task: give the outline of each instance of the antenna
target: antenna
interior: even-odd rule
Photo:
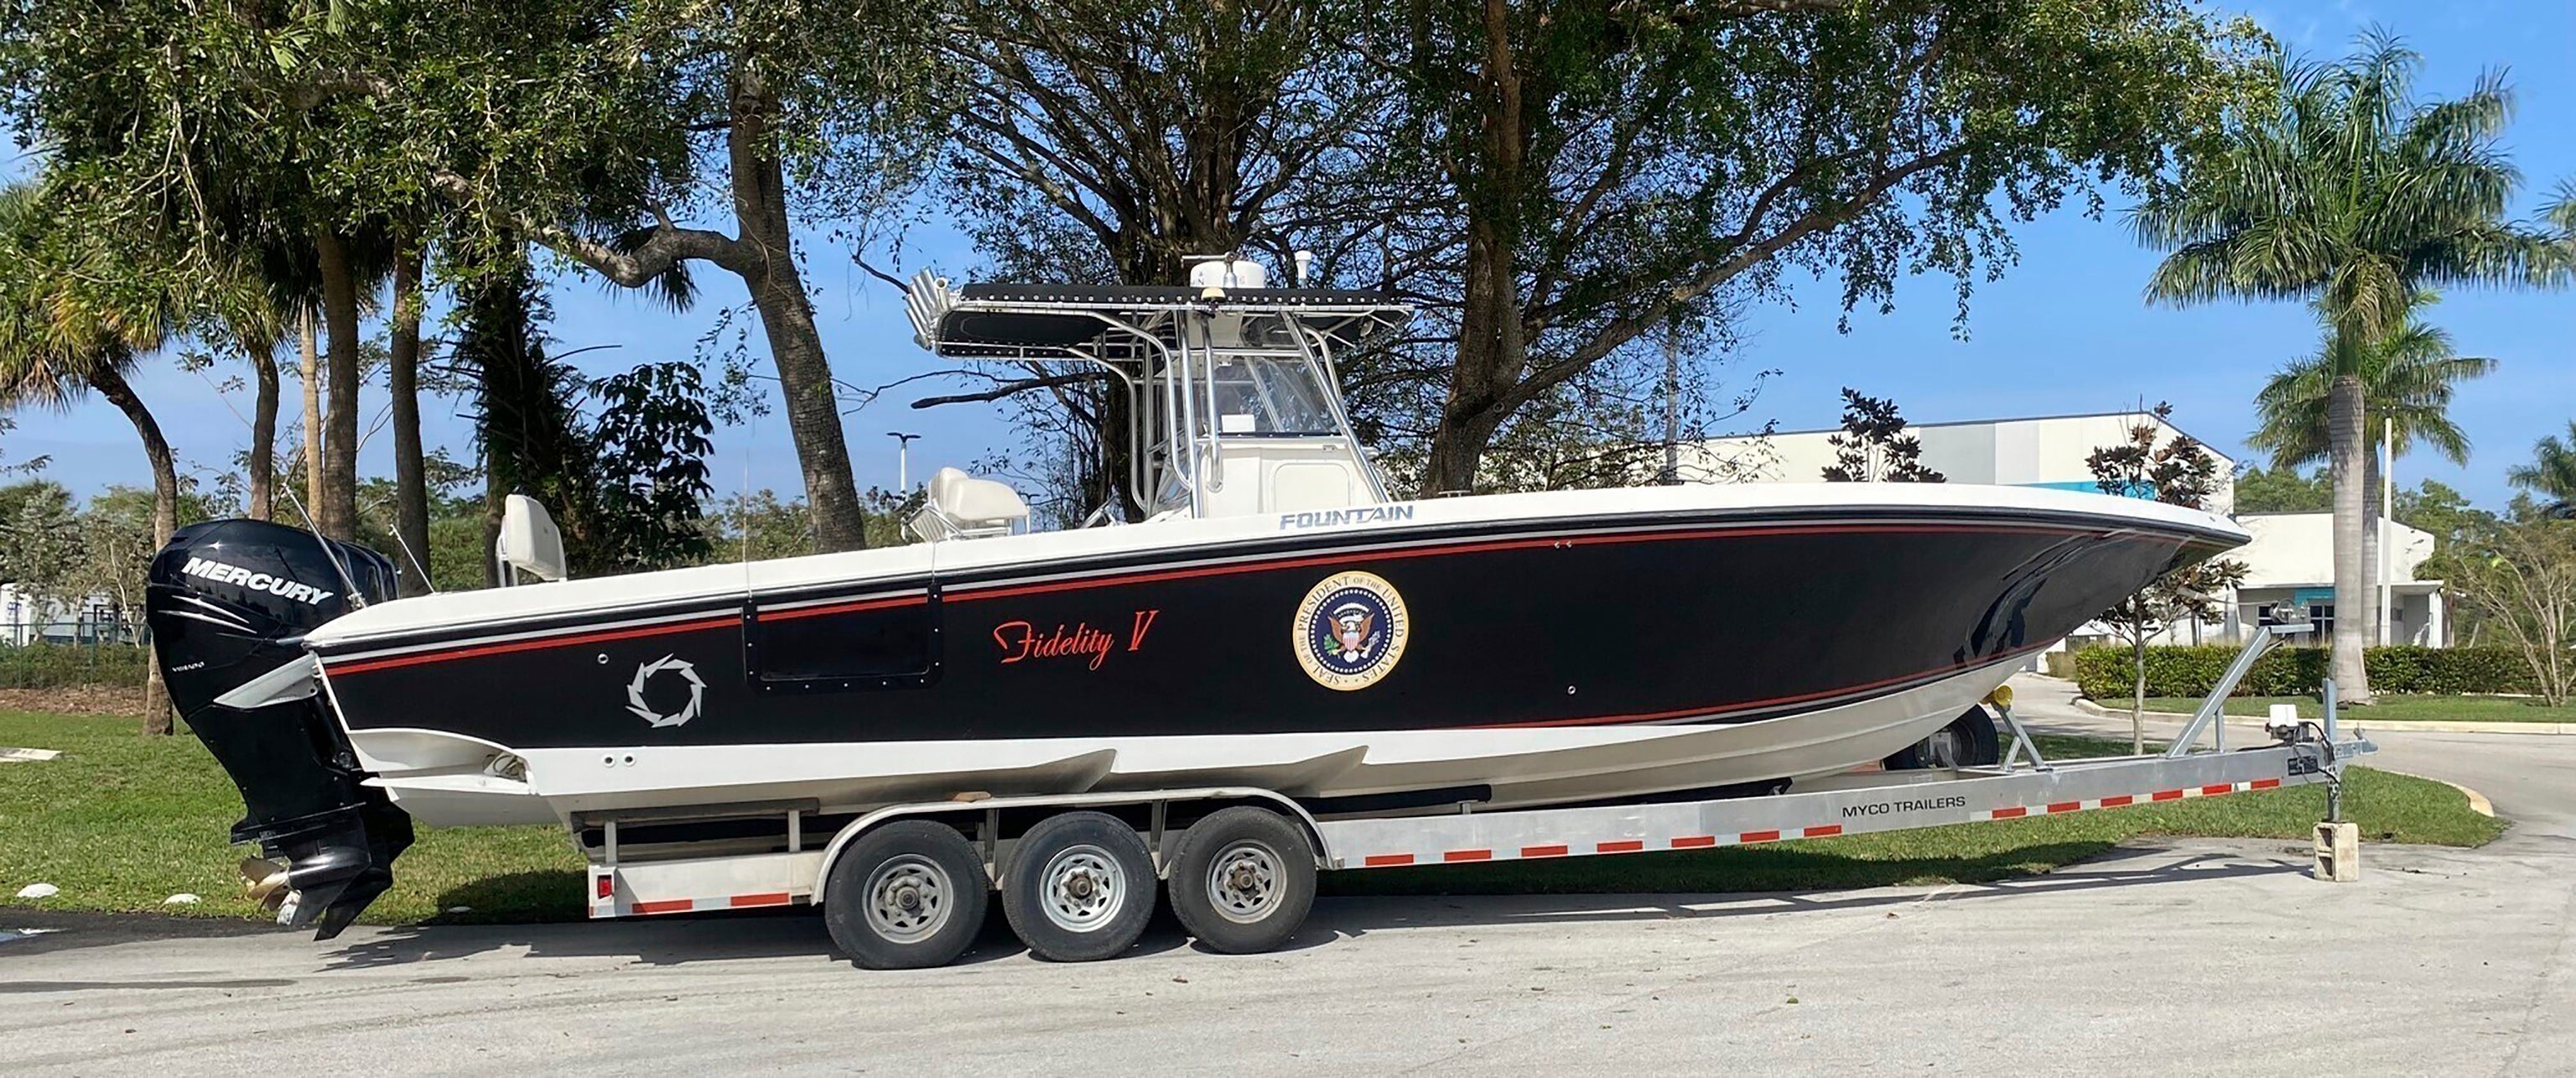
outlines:
[[[272,498],[277,490],[284,489],[290,503],[304,522],[306,530],[322,541],[322,549],[344,588],[343,593],[352,609],[362,608],[368,604],[336,549],[336,542],[321,533],[310,511],[294,493],[292,487],[276,484],[272,473]],[[255,432],[256,428],[238,409],[220,387],[215,385],[200,368],[196,372],[238,421]],[[318,462],[303,460],[300,447],[296,457],[307,469],[318,468]],[[424,581],[429,579],[424,571]]]

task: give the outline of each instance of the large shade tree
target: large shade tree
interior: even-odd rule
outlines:
[[[2471,446],[2467,433],[2447,413],[2459,383],[2491,373],[2497,362],[2490,358],[2460,356],[2449,333],[2411,312],[2395,330],[2373,341],[2335,333],[2330,322],[2317,352],[2292,363],[2269,379],[2256,398],[2259,426],[2249,443],[2272,456],[2275,468],[2296,469],[2327,461],[2332,451],[2332,397],[2337,378],[2350,374],[2361,383],[2364,413],[2371,418],[2363,432],[2366,450],[2377,450],[2385,440],[2391,455],[2403,455],[2420,443],[2456,464],[2466,465]],[[2383,506],[2379,455],[2371,451],[2364,464],[2364,594],[2377,598]],[[2437,294],[2421,290],[2413,299],[2418,308],[2437,302]]]
[[[1675,325],[1705,333],[1731,296],[1786,303],[1792,275],[1825,277],[1845,310],[1890,303],[1897,279],[1927,270],[1953,277],[1963,313],[1971,284],[2013,261],[2010,223],[2152,182],[2216,126],[2236,83],[2231,31],[2187,4],[2156,0],[2060,0],[1956,3],[1907,0],[1840,0],[1636,4],[1610,0],[1427,0],[1375,7],[1366,54],[1378,58],[1403,95],[1378,154],[1396,212],[1369,224],[1386,239],[1395,276],[1455,339],[1455,361],[1440,370],[1420,482],[1426,493],[1472,488],[1485,450],[1524,407],[1662,337]]]
[[[397,73],[406,115],[413,119],[417,166],[462,219],[477,226],[496,265],[516,260],[516,244],[534,240],[625,288],[662,288],[690,264],[712,265],[740,279],[764,333],[823,549],[852,549],[865,545],[865,507],[852,475],[834,376],[823,347],[799,253],[799,230],[878,209],[918,142],[904,126],[920,87],[915,51],[927,36],[898,30],[925,13],[920,5],[871,2],[852,6],[765,0],[716,5],[670,0],[613,5],[567,0],[543,4],[471,3],[473,40],[422,42],[422,71]],[[443,15],[425,33],[452,39]]]
[[[2505,214],[2520,177],[2499,145],[2510,111],[2511,95],[2499,76],[2485,76],[2462,98],[2419,102],[2411,86],[2421,58],[2392,36],[2373,31],[2353,56],[2327,64],[2275,57],[2268,102],[2235,118],[2227,153],[2188,167],[2178,188],[2151,196],[2130,215],[2136,235],[2148,247],[2168,252],[2146,286],[2150,302],[2192,304],[2223,300],[2305,300],[2317,303],[2328,326],[2326,385],[2327,460],[2335,490],[2333,579],[2339,607],[2353,610],[2368,593],[2364,534],[2367,440],[2365,363],[2384,340],[2402,332],[2422,290],[2448,287],[2542,283],[2562,271],[2564,255],[2542,229],[2514,225]],[[2340,615],[2333,630],[2333,673],[2346,701],[2368,703],[2370,694],[2362,657],[2368,619]]]
[[[151,540],[156,548],[167,543],[178,522],[179,483],[175,455],[155,417],[129,381],[141,358],[158,350],[175,325],[170,280],[152,275],[149,262],[116,245],[91,222],[69,215],[66,207],[79,204],[78,194],[41,181],[0,190],[0,407],[27,406],[62,408],[93,392],[119,410],[135,428],[152,476]],[[173,727],[157,661],[146,676],[145,733],[167,734]]]

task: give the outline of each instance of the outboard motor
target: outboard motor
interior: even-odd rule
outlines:
[[[199,523],[179,529],[150,566],[145,612],[172,703],[240,789],[248,814],[231,830],[232,842],[258,842],[265,856],[285,859],[287,895],[278,915],[280,925],[317,925],[320,940],[335,936],[392,883],[390,863],[413,840],[411,822],[379,789],[369,788],[345,734],[319,691],[318,664],[300,645],[306,631],[356,608],[394,597],[396,566],[377,552],[269,522],[241,519]]]

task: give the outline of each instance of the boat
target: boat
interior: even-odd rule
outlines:
[[[1338,389],[1340,358],[1402,328],[1410,310],[1377,293],[1269,287],[1259,265],[1229,258],[1195,266],[1189,287],[953,285],[925,273],[909,289],[917,341],[940,356],[1072,365],[1107,378],[1129,404],[1125,480],[1146,518],[1130,525],[1114,500],[1079,528],[1030,530],[1028,504],[1007,485],[944,468],[930,482],[909,546],[565,580],[559,539],[534,502],[513,498],[496,557],[519,586],[391,600],[389,561],[279,525],[232,520],[183,529],[153,565],[148,611],[175,700],[242,788],[250,813],[234,835],[284,857],[304,911],[332,932],[383,887],[414,821],[436,826],[557,823],[592,843],[585,820],[728,805],[805,803],[826,818],[899,802],[1231,785],[1278,792],[1320,818],[1592,803],[1736,789],[1757,792],[1878,762],[1949,727],[2038,652],[2160,575],[2248,540],[2228,519],[2151,501],[2041,489],[1910,483],[1682,485],[1411,499],[1395,497],[1355,434]]]

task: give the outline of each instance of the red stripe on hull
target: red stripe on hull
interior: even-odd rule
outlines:
[[[594,643],[641,638],[737,625],[738,617],[724,617],[641,627],[633,629],[581,634],[568,637],[554,637],[397,657],[338,666],[325,662],[326,671],[337,676],[444,661]]]
[[[943,594],[943,602],[969,602],[1014,596],[1335,564],[1359,564],[1504,550],[1812,534],[1895,534],[2040,532],[2073,535],[2105,533],[2106,529],[2045,525],[1841,524],[1618,533],[1425,546],[1415,549],[1352,552],[1154,572],[1116,574],[1102,577]],[[645,637],[736,625],[740,618],[731,616],[620,630],[574,634],[411,655],[325,667],[331,674],[353,674],[441,661]],[[763,614],[761,620],[774,621],[928,602],[925,596],[890,600],[871,600]],[[1514,724],[1523,726],[1610,723],[1679,717],[1709,709],[1694,709],[1647,716],[1624,716]],[[2178,546],[2186,540],[2176,537],[2169,540]]]

